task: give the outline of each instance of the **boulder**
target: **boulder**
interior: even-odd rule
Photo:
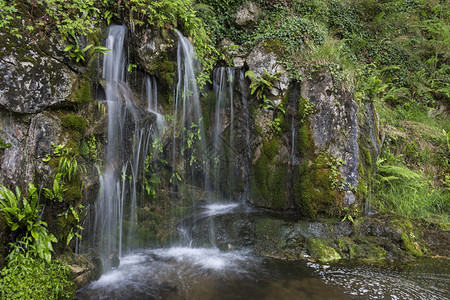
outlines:
[[[276,76],[280,79],[274,83],[275,87],[271,90],[271,94],[280,98],[286,93],[289,86],[290,80],[289,75],[286,71],[284,67],[279,63],[277,54],[272,51],[268,49],[261,42],[251,51],[246,60],[246,64],[251,72],[252,70],[258,78],[262,77],[264,73],[273,74],[280,73]]]
[[[255,3],[248,1],[246,1],[235,14],[235,21],[236,27],[243,29],[247,31],[251,31],[255,26],[257,21],[258,21],[260,9]]]
[[[176,42],[172,42],[178,40],[175,33],[170,33],[167,30],[154,27],[136,33],[136,36],[133,40],[133,44],[136,49],[137,58],[139,62],[139,66],[143,68],[147,72],[151,74],[156,74],[160,75],[158,71],[162,61],[167,59],[167,56],[173,56],[176,49]]]
[[[311,80],[302,81],[301,94],[304,99],[309,99],[310,105],[313,105],[315,111],[309,117],[311,132],[315,147],[315,153],[318,155],[321,151],[325,151],[338,161],[341,177],[344,182],[340,190],[345,191],[345,203],[351,206],[355,201],[355,196],[352,187],[356,187],[359,182],[358,165],[359,167],[359,149],[358,140],[359,134],[358,117],[357,113],[359,109],[351,93],[341,89],[337,89],[331,74],[327,72],[316,72]]]
[[[38,113],[52,106],[63,105],[73,101],[70,97],[73,89],[73,84],[76,74],[65,64],[47,55],[43,52],[27,38],[20,39],[0,33],[0,40],[4,43],[0,49],[3,54],[0,58],[0,105],[11,111],[18,113]]]
[[[69,266],[72,272],[73,280],[78,290],[86,286],[93,281],[98,280],[102,273],[102,264],[100,259],[95,252],[92,251],[85,254],[73,254],[67,253],[63,256],[59,257],[65,264]]]

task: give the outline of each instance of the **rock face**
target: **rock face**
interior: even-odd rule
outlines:
[[[309,104],[313,106],[315,111],[309,115],[310,128],[315,147],[315,154],[319,155],[320,152],[325,151],[331,155],[335,160],[340,172],[341,180],[341,191],[345,192],[345,204],[352,205],[355,201],[355,196],[352,187],[357,187],[359,180],[358,168],[359,162],[359,150],[358,139],[359,135],[358,118],[358,105],[354,102],[352,94],[341,90],[334,92],[334,83],[330,73],[315,73],[313,80],[305,80],[301,87],[301,95],[304,100],[309,99]]]
[[[158,74],[161,63],[169,57],[173,57],[176,47],[176,43],[172,42],[177,40],[175,33],[173,31],[163,30],[156,28],[150,28],[143,31],[139,31],[133,41],[140,67],[144,68],[145,71],[151,74]]]
[[[279,62],[280,59],[274,51],[261,43],[244,56],[242,52],[237,51],[232,55],[238,55],[245,61],[244,70],[240,68],[242,61],[236,61],[234,89],[234,123],[235,145],[232,155],[240,169],[234,172],[240,180],[236,190],[245,194],[244,198],[256,206],[277,210],[294,210],[307,217],[315,218],[319,215],[338,216],[343,217],[350,208],[353,215],[359,215],[364,212],[367,193],[367,185],[373,173],[379,149],[376,114],[372,105],[363,103],[359,105],[354,101],[352,93],[345,90],[326,69],[305,75],[302,83],[291,80],[289,74]],[[265,85],[262,97],[257,97],[257,91],[252,94],[248,87],[252,81],[261,80],[260,85],[264,84],[261,78],[270,81],[270,91]],[[230,115],[222,118],[222,135],[227,136],[226,131],[230,132]],[[256,78],[244,77],[245,68],[253,72]],[[230,45],[229,41],[223,40],[222,46]]]
[[[0,61],[0,104],[11,111],[19,113],[35,113],[40,112],[52,106],[60,105],[72,101],[70,97],[72,92],[75,73],[69,69],[66,65],[57,60],[43,54],[38,47],[29,47],[28,44],[33,44],[28,40],[18,40],[12,37],[1,36],[1,38],[4,42],[0,52],[4,53]]]
[[[286,93],[290,82],[289,75],[284,68],[278,61],[278,58],[276,54],[268,49],[261,43],[260,43],[251,51],[246,60],[246,64],[250,70],[254,72],[257,77],[261,77],[264,73],[273,74],[278,74],[279,80],[276,82],[274,88],[270,91],[274,96],[278,96],[280,98]]]
[[[59,157],[54,155],[54,145],[63,145],[71,150],[70,155],[78,160],[78,173],[65,182],[64,202],[60,203],[49,200],[41,193],[40,203],[45,205],[41,217],[48,224],[47,228],[58,238],[59,242],[53,246],[57,253],[61,253],[75,246],[75,239],[67,246],[66,241],[69,231],[79,224],[70,218],[61,217],[61,213],[66,212],[70,205],[76,209],[80,203],[93,202],[96,196],[98,187],[97,171],[90,165],[89,152],[82,144],[96,136],[99,140],[103,134],[104,126],[99,126],[103,120],[96,104],[91,103],[91,82],[89,77],[78,73],[86,70],[86,66],[72,64],[59,44],[54,44],[49,40],[36,41],[25,38],[19,40],[13,36],[1,32],[0,37],[2,48],[0,59],[0,137],[6,147],[0,150],[0,183],[13,191],[18,186],[25,196],[28,183],[32,183],[37,187],[51,188],[59,163]],[[7,231],[1,223],[1,234],[0,256],[6,256],[9,242],[13,242],[14,235],[4,235]],[[51,161],[42,161],[48,155],[52,155]],[[81,176],[88,183],[83,186]],[[91,127],[88,131],[84,130],[87,125]]]
[[[442,230],[425,229],[427,226],[402,217],[390,215],[382,215],[356,219],[354,223],[333,219],[322,222],[312,222],[299,219],[287,218],[282,214],[276,214],[262,210],[230,213],[226,215],[214,216],[197,220],[191,233],[195,243],[201,244],[210,242],[210,224],[214,224],[215,242],[219,248],[230,249],[252,248],[259,255],[290,260],[308,259],[325,263],[342,259],[348,259],[361,260],[365,262],[383,264],[387,261],[397,261],[406,262],[418,257],[440,255],[447,245],[447,240],[434,239],[436,244],[432,246],[426,242],[423,233],[424,229],[429,235],[443,234]]]
[[[241,28],[249,31],[253,29],[258,19],[260,10],[258,6],[254,3],[249,1],[246,1],[242,7],[236,12],[235,19],[235,23],[239,29],[240,28]]]

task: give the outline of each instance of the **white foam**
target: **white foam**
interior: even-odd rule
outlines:
[[[240,262],[244,262],[250,258],[244,254],[247,254],[241,251],[223,252],[215,248],[197,248],[175,247],[173,248],[152,250],[153,253],[163,258],[170,258],[174,259],[178,262],[183,262],[190,265],[199,267],[203,269],[220,270],[230,269]]]
[[[204,206],[206,214],[211,216],[213,215],[217,215],[226,214],[230,212],[234,209],[240,205],[237,203],[213,203],[215,204],[211,204]]]

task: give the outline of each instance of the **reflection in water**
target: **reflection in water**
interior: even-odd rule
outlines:
[[[320,266],[313,264],[309,264],[311,267],[316,268],[318,273],[325,283],[343,288],[348,295],[365,296],[372,299],[449,299],[450,291],[449,287],[450,279],[450,263],[446,260],[436,260],[428,259],[422,260],[402,270],[390,270],[366,266],[350,267],[334,267],[323,271]]]
[[[234,251],[222,252],[217,249],[193,248],[185,248],[158,249],[139,252],[122,258],[120,267],[109,272],[87,287],[77,292],[77,299],[170,299],[197,299],[201,300],[224,299],[331,299],[448,299],[449,262],[439,263],[440,269],[435,265],[426,269],[422,265],[410,268],[401,272],[368,267],[329,267],[311,263],[286,261],[255,257],[244,251]]]

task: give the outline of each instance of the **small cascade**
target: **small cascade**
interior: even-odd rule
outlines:
[[[240,202],[244,202],[250,200],[250,173],[251,151],[250,145],[251,143],[250,128],[249,111],[248,102],[243,92],[242,99],[243,111],[248,113],[244,113],[244,127],[246,148],[245,155],[244,176],[247,179],[244,188],[244,193]],[[245,90],[245,73],[241,70],[239,75],[239,79],[241,91]]]
[[[136,210],[138,201],[137,197],[138,179],[145,159],[151,127],[143,116],[144,112],[137,107],[132,93],[126,81],[125,74],[126,64],[124,44],[127,30],[125,26],[114,25],[110,27],[106,45],[111,50],[109,54],[104,56],[103,76],[106,81],[106,87],[105,91],[108,116],[108,126],[105,164],[100,177],[100,191],[95,204],[94,220],[90,226],[89,230],[92,234],[90,238],[91,245],[97,248],[102,260],[104,269],[108,270],[113,266],[111,258],[117,255],[119,258],[126,251],[133,249],[137,220]]]
[[[173,124],[172,159],[172,175],[171,182],[175,182],[186,187],[191,194],[196,193],[196,196],[192,196],[193,203],[181,203],[178,205],[196,207],[195,201],[201,201],[204,197],[200,198],[202,194],[209,189],[209,179],[207,165],[206,145],[202,114],[199,96],[194,69],[194,48],[190,41],[179,32],[177,31],[178,38],[177,63],[177,83],[176,87]],[[189,228],[182,224],[179,224],[178,229],[188,244],[191,245],[192,241],[190,235]],[[182,215],[181,218],[186,218],[188,215]]]
[[[177,72],[178,80],[176,90],[174,111],[173,140],[173,176],[177,175],[177,171],[184,168],[185,178],[190,178],[200,186],[205,187],[207,182],[205,174],[206,150],[202,114],[194,69],[194,48],[190,41],[179,32],[177,32],[179,38],[177,56],[178,68]],[[196,176],[200,173],[204,175]]]
[[[156,125],[158,131],[159,131],[163,128],[164,124],[164,118],[162,114],[158,113],[158,104],[157,85],[155,77],[149,75],[145,77],[144,82],[145,87],[146,91],[147,101],[147,111],[152,113],[156,115]]]
[[[216,96],[215,117],[213,131],[212,135],[213,139],[213,157],[212,161],[213,179],[212,186],[213,191],[227,193],[228,197],[232,196],[234,161],[233,153],[234,143],[234,118],[233,99],[234,77],[234,68],[228,67],[219,67],[216,71],[213,87]],[[228,139],[226,136],[226,131],[228,131]]]

